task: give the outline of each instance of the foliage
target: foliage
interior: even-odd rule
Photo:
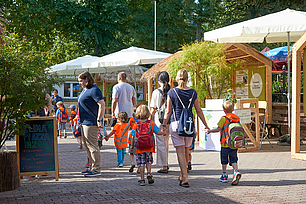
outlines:
[[[235,92],[232,91],[232,89],[227,89],[227,94],[226,92],[224,99],[223,97],[223,102],[227,101],[228,100],[232,101],[233,103],[237,103],[237,99],[232,97],[234,96],[232,95],[235,95]]]
[[[64,33],[68,31],[74,41],[76,41],[84,45],[88,53],[93,53],[96,55],[102,55],[107,54],[113,51],[117,44],[121,44],[121,40],[116,36],[124,32],[123,26],[127,19],[127,4],[125,0],[114,0],[110,1],[106,0],[94,0],[74,1],[66,0],[62,1],[56,2],[56,9],[61,18],[57,18],[57,21],[60,26],[59,30]]]
[[[126,22],[127,16],[126,1],[122,0],[114,0],[110,1],[104,0],[86,0],[82,1],[74,0],[63,0],[59,1],[55,0],[8,0],[0,3],[0,8],[3,8],[9,14],[7,18],[11,24],[8,26],[9,32],[15,32],[22,36],[26,36],[38,50],[46,52],[53,48],[58,38],[65,37],[66,42],[75,42],[79,45],[78,49],[86,49],[87,53],[98,55],[109,54],[118,44],[122,45],[121,41],[117,37],[118,33],[124,32],[122,25]]]
[[[42,53],[36,51],[31,43],[27,42],[26,38],[21,38],[15,34],[8,34],[8,33],[3,36],[3,46],[0,50],[0,107],[1,125],[6,124],[0,130],[0,148],[4,143],[5,141],[12,138],[17,134],[22,133],[22,127],[26,118],[27,113],[38,110],[46,105],[46,100],[41,100],[46,98],[46,90],[54,85],[59,83],[60,79],[56,76],[51,75],[45,72],[46,65]]]
[[[193,25],[185,18],[183,10],[185,4],[185,0],[157,0],[156,3],[157,36],[157,42],[156,49],[160,51],[172,53],[176,52],[182,44],[188,43],[195,39],[196,27]],[[128,22],[125,27],[127,35],[123,36],[124,42],[130,46],[136,46],[154,50],[154,1],[138,0],[128,0],[128,9],[130,10],[130,14]]]
[[[226,56],[225,52],[226,48],[224,44],[220,44],[211,42],[201,41],[190,44],[184,45],[182,48],[182,52],[176,57],[172,59],[168,66],[170,68],[169,72],[173,79],[175,78],[177,71],[183,68],[187,70],[191,77],[192,83],[193,81],[192,87],[198,92],[199,99],[212,98],[216,96],[220,98],[225,89],[234,85],[233,74],[234,68],[239,66],[241,63],[241,61],[236,61],[231,64],[226,62]]]
[[[195,1],[186,1],[185,5],[183,9],[184,13],[184,18],[188,20],[189,22],[197,27],[197,32],[198,30],[197,36],[197,40],[200,41],[202,37],[201,31],[202,25],[208,24],[212,25],[216,22],[215,19],[221,20],[221,18],[219,18],[219,13],[223,13],[221,11],[223,10],[222,1],[220,0],[199,0]]]
[[[4,15],[3,11],[0,9],[0,46],[2,43],[3,42],[1,37],[4,33],[5,24],[7,23],[7,22]]]

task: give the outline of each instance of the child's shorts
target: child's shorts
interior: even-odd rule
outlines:
[[[58,130],[62,130],[66,129],[66,123],[58,123]]]
[[[81,132],[76,133],[75,131],[74,136],[74,138],[77,138],[82,136],[81,133]]]
[[[136,155],[136,159],[137,165],[138,167],[143,166],[145,166],[145,164],[150,163],[152,164],[153,162],[153,157],[152,152],[143,152],[145,153],[140,153]]]
[[[136,148],[134,147],[132,152],[130,148],[131,146],[131,144],[129,144],[129,148],[128,153],[136,155]]]
[[[225,165],[229,163],[231,165],[233,163],[237,163],[238,159],[237,152],[238,154],[238,149],[231,149],[228,147],[221,147],[221,151],[220,154],[221,158],[221,162],[222,166],[223,164]],[[228,160],[229,158],[229,162]]]

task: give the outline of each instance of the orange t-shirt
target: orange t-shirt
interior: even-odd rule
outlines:
[[[135,120],[132,116],[132,119],[131,117],[129,121],[130,127],[129,131],[130,130],[132,130],[134,128],[135,131],[137,127],[137,125]],[[134,137],[130,134],[129,133],[128,144],[131,144],[132,143],[132,139]]]

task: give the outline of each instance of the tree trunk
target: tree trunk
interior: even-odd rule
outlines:
[[[0,192],[5,191],[13,190],[19,187],[20,187],[20,180],[17,162],[17,152],[12,152],[8,153],[0,153]]]

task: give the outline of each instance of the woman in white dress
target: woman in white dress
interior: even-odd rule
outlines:
[[[160,86],[159,88],[154,90],[152,94],[152,97],[150,105],[151,111],[151,120],[154,120],[157,127],[161,128],[161,123],[158,117],[158,110],[163,104],[167,102],[167,94],[170,89],[169,80],[170,80],[169,75],[166,71],[162,71],[158,76],[158,83]],[[156,141],[156,151],[157,155],[156,161],[156,165],[162,167],[161,169],[156,172],[161,173],[168,173],[168,165],[169,143],[169,125],[167,125],[166,130],[167,131],[166,136],[160,135],[155,135]]]

